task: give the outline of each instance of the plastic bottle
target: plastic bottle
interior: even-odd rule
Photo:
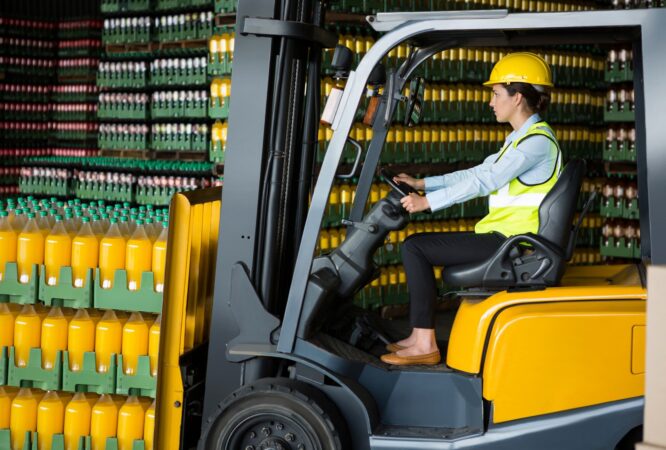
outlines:
[[[127,271],[128,285],[128,290],[139,290],[141,287],[141,276],[143,272],[152,270],[152,244],[145,231],[143,225],[143,221],[137,219],[137,227],[132,236],[127,242],[126,259],[125,267]]]
[[[14,398],[11,404],[10,421],[10,432],[11,446],[12,450],[22,450],[23,448],[26,431],[35,432],[37,429],[37,407],[41,396],[29,388],[21,388]]]
[[[59,307],[53,307],[47,316],[42,322],[41,338],[42,360],[42,367],[45,369],[52,369],[56,363],[56,359],[58,355],[58,351],[63,351],[67,349],[68,333],[68,322],[62,311]]]
[[[118,450],[132,450],[134,440],[139,439],[143,439],[144,435],[145,408],[141,401],[135,396],[130,396],[120,409],[118,416],[118,426],[117,430],[118,444]]]
[[[48,218],[48,211],[42,210],[41,210],[37,219],[36,219],[39,227],[41,231],[45,238],[50,232],[51,228]]]
[[[98,241],[102,239],[103,238],[105,234],[104,227],[102,223],[99,215],[93,215],[92,217],[91,228],[93,232],[93,233],[98,240]]]
[[[83,217],[81,228],[72,243],[72,270],[74,281],[74,286],[79,287],[84,287],[88,269],[94,269],[98,266],[99,243],[91,228],[88,217]]]
[[[146,410],[144,424],[144,435],[143,437],[145,446],[145,450],[154,450],[154,442],[155,420],[155,414],[156,402],[154,399],[149,408]]]
[[[159,236],[153,245],[152,254],[152,269],[154,276],[154,288],[156,292],[163,292],[164,288],[166,259],[168,230],[168,226],[166,222],[163,223],[163,228]]]
[[[16,262],[17,256],[17,243],[18,235],[15,229],[11,225],[7,211],[0,211],[0,249],[2,249],[0,252],[0,281],[4,280],[5,267],[7,262]]]
[[[32,305],[25,305],[22,309],[20,313],[16,318],[14,326],[14,336],[15,362],[18,367],[23,367],[27,366],[31,348],[36,347],[40,347],[41,339],[41,319]]]
[[[90,429],[92,450],[104,450],[106,447],[106,441],[108,437],[115,437],[118,423],[118,406],[111,396],[106,394],[102,394],[93,407],[91,414],[91,425]]]
[[[0,349],[5,346],[9,347],[14,344],[14,331],[15,315],[6,303],[0,303]]]
[[[10,428],[10,420],[11,406],[12,402],[16,395],[17,391],[15,388],[6,386],[0,386],[0,429],[5,429]]]
[[[158,370],[160,337],[161,329],[161,315],[158,315],[154,322],[149,330],[149,335],[148,352],[150,361],[151,373],[153,377],[157,376]]]
[[[85,352],[91,352],[95,350],[95,322],[84,308],[77,311],[76,315],[70,321],[68,329],[68,348],[69,368],[73,371],[80,371],[83,367],[83,358]]]
[[[77,392],[66,406],[64,420],[64,432],[65,450],[77,450],[79,442],[81,436],[86,436],[90,434],[91,416],[92,409],[93,395]]]
[[[67,395],[60,395],[55,391],[48,391],[41,400],[38,405],[37,420],[38,446],[39,450],[52,450],[53,434],[62,434],[64,430],[64,421],[65,407],[68,397]]]
[[[41,265],[44,261],[44,236],[37,224],[34,213],[28,213],[28,221],[18,237],[17,244],[17,259],[19,279],[21,283],[26,284],[30,282],[33,266],[34,264]]]
[[[98,372],[108,372],[110,361],[112,354],[120,354],[121,350],[122,334],[122,323],[118,318],[113,310],[108,310],[97,324],[96,328],[95,341],[96,364]]]
[[[135,375],[138,363],[138,357],[142,355],[148,355],[149,339],[149,327],[140,313],[134,311],[124,326],[122,333],[122,342],[123,372],[129,375]]]
[[[49,235],[48,234],[45,241],[44,260],[46,279],[46,283],[52,286],[57,284],[60,273],[60,268],[64,266],[71,266],[72,240],[67,231],[62,220],[62,216],[57,215],[55,219],[55,223]]]
[[[125,268],[126,247],[127,243],[125,238],[122,234],[116,218],[112,218],[110,228],[100,243],[99,253],[100,281],[101,288],[108,289],[113,288],[113,281],[116,270]]]

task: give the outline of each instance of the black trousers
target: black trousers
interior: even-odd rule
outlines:
[[[503,236],[495,233],[477,234],[470,232],[440,232],[436,233],[419,233],[409,236],[402,245],[402,256],[410,297],[410,322],[413,328],[434,329],[434,313],[436,297],[436,283],[433,270],[433,266],[448,266],[481,261],[487,259],[496,252],[505,240]]]

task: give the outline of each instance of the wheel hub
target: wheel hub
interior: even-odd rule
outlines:
[[[242,445],[240,448],[244,450],[307,450],[314,448],[309,439],[297,425],[292,423],[288,420],[284,420],[256,421],[250,426],[245,429],[241,439]]]

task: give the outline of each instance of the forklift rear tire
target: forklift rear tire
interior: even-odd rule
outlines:
[[[220,405],[221,412],[215,421],[206,441],[206,450],[316,450],[341,450],[349,448],[349,443],[346,424],[335,405],[320,391],[309,384],[285,378],[272,378],[261,380],[239,389]]]

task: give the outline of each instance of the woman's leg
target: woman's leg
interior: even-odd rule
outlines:
[[[434,328],[434,314],[437,291],[433,268],[435,266],[448,266],[484,260],[492,256],[504,241],[504,237],[494,234],[478,234],[465,232],[463,233],[422,233],[413,235],[406,239],[402,248],[402,255],[410,297],[410,323],[414,329],[411,335],[397,344],[407,348],[398,352],[399,356],[409,356],[432,353],[437,350]]]

